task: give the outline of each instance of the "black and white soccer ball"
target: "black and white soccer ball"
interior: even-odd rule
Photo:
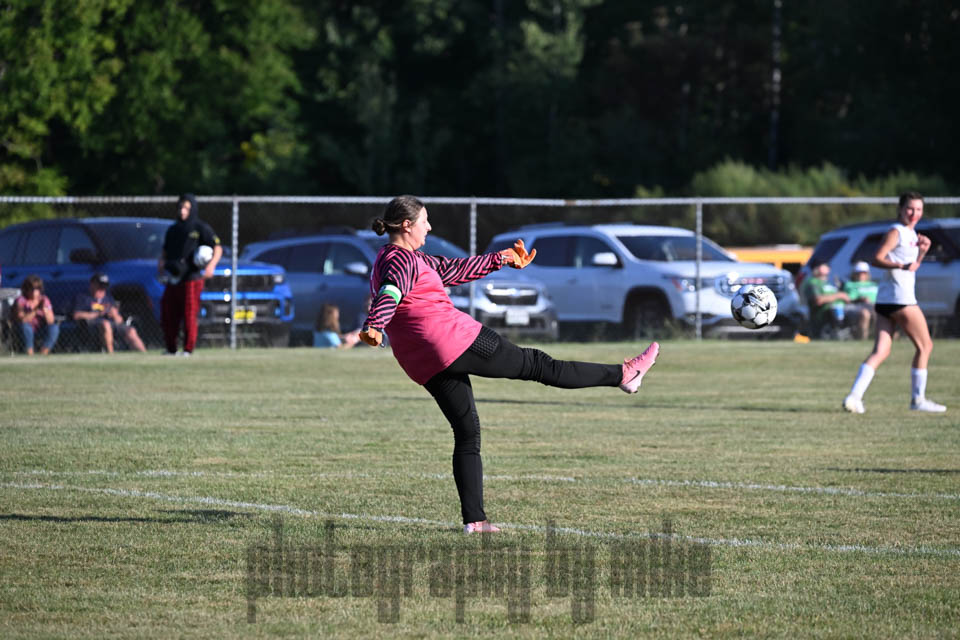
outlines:
[[[769,325],[774,321],[778,308],[777,299],[773,292],[765,285],[746,285],[737,290],[731,301],[731,313],[735,320],[742,326],[749,329],[759,329]]]
[[[199,268],[204,268],[212,259],[214,252],[213,247],[206,245],[200,245],[193,254],[193,263]]]

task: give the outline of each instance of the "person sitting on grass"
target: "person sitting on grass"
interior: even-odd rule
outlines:
[[[96,273],[90,278],[89,293],[79,293],[75,299],[72,316],[75,321],[85,324],[95,331],[107,353],[114,353],[114,336],[120,337],[130,348],[140,352],[146,352],[145,347],[135,328],[125,322],[119,310],[119,306],[115,299],[108,293],[109,277],[103,273]]]
[[[21,294],[16,300],[14,306],[14,318],[19,326],[26,355],[33,355],[35,340],[38,336],[43,339],[40,353],[47,356],[54,347],[59,336],[60,325],[56,321],[51,301],[44,293],[44,287],[42,279],[36,275],[28,275],[21,285]]]
[[[324,303],[321,307],[316,320],[314,333],[313,346],[319,348],[349,348],[355,346],[359,341],[359,330],[341,333],[339,308],[336,304]]]

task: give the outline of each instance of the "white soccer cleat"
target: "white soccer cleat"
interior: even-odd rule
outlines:
[[[934,402],[925,398],[914,398],[911,402],[910,409],[914,411],[937,413],[941,413],[946,411],[946,406]]]
[[[851,394],[845,397],[842,405],[845,410],[851,413],[862,414],[866,412],[861,398],[857,398]]]

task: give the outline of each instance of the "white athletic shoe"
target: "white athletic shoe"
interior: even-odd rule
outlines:
[[[866,412],[861,398],[858,398],[851,394],[844,399],[842,406],[845,410],[852,413],[862,414]]]
[[[946,412],[946,406],[937,403],[925,398],[914,398],[911,402],[910,409],[916,411],[937,413]]]

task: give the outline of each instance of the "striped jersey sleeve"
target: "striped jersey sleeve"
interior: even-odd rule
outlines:
[[[418,265],[413,253],[392,245],[386,245],[381,251],[375,263],[371,279],[371,293],[373,297],[365,326],[382,331],[392,318],[401,299],[409,293],[418,275]]]
[[[444,285],[449,286],[455,286],[479,279],[501,268],[503,264],[502,255],[498,252],[463,258],[450,258],[435,256],[423,255],[426,262],[437,271]]]

